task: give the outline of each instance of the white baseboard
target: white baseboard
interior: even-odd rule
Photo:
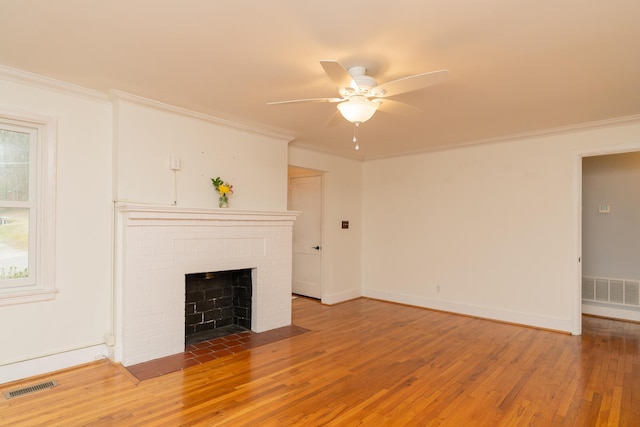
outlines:
[[[100,344],[87,347],[22,361],[0,366],[0,384],[18,380],[59,370],[105,358],[108,356],[108,347],[104,344]]]
[[[355,289],[332,294],[323,294],[321,300],[323,304],[331,305],[361,297],[362,295],[361,289]]]
[[[582,308],[582,313],[592,315],[624,320],[635,321],[640,322],[640,311],[632,309],[619,308],[601,305],[594,303],[583,301]]]
[[[505,310],[464,304],[416,296],[369,289],[362,289],[362,296],[387,301],[453,313],[517,324],[571,333],[571,320],[536,315]]]

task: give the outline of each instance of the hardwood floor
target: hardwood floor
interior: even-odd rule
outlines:
[[[360,299],[333,306],[323,306],[316,301],[300,298],[294,300],[293,324],[311,330],[303,334],[152,379],[138,382],[123,368],[107,362],[98,362],[19,383],[0,385],[0,393],[53,378],[59,383],[58,387],[7,400],[0,396],[0,425],[87,426],[289,426],[293,425],[366,426],[545,426],[640,425],[640,324],[584,316],[583,336],[579,337],[365,299]]]

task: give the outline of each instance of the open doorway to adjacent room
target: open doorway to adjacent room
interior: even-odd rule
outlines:
[[[582,313],[633,321],[640,321],[640,190],[640,152],[625,152],[602,155],[595,155],[582,158],[582,210],[581,217],[582,258],[581,273]]]

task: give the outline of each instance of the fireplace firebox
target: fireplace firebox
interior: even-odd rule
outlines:
[[[252,283],[252,269],[247,269],[226,271],[186,274],[185,285],[185,344],[187,345],[238,332],[251,329]]]

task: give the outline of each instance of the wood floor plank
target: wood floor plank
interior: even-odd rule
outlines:
[[[139,382],[118,365],[101,361],[40,377],[0,386],[0,393],[53,378],[59,383],[58,387],[0,402],[0,426],[334,426],[357,425],[386,426],[507,426],[530,425],[546,426],[605,425],[640,426],[640,324],[590,317],[583,318],[583,335],[579,337],[366,299],[329,306],[302,297],[293,301],[293,322],[309,332],[162,376]]]

